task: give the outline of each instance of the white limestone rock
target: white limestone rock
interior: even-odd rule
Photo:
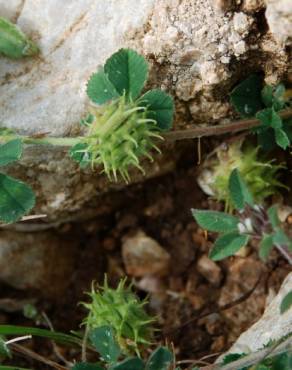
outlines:
[[[292,290],[292,272],[285,279],[279,292],[278,293],[267,306],[264,313],[260,319],[245,332],[241,335],[229,350],[228,353],[254,352],[261,349],[271,340],[277,340],[292,332],[292,307],[282,314],[280,312],[280,306],[283,299],[288,292]],[[226,354],[225,354],[216,361],[220,361]]]

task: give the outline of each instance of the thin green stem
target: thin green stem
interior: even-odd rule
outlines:
[[[11,140],[18,139],[18,138],[22,140],[24,144],[46,145],[60,146],[65,147],[70,147],[80,143],[81,140],[83,140],[83,137],[44,137],[40,138],[25,136],[20,135],[16,134],[15,135],[9,134],[11,135],[6,135],[0,136],[0,142],[7,142]]]

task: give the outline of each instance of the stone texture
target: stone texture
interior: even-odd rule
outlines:
[[[198,260],[197,265],[197,269],[202,276],[213,285],[218,286],[220,285],[223,276],[220,267],[206,255],[204,255]]]
[[[18,289],[27,290],[38,290],[42,296],[55,298],[61,295],[67,287],[73,272],[74,262],[74,243],[65,241],[63,239],[48,232],[41,232],[32,234],[26,233],[19,233],[8,231],[1,231],[0,236],[0,280],[5,282]]]
[[[238,338],[234,345],[229,349],[228,353],[239,353],[243,352],[256,351],[262,348],[271,340],[278,340],[292,331],[292,306],[289,310],[282,314],[280,312],[280,304],[287,293],[292,290],[292,273],[290,273],[284,281],[281,288],[275,298],[269,303],[260,319]],[[220,361],[226,354],[225,354],[216,361]]]
[[[157,275],[161,276],[166,274],[169,268],[170,256],[155,240],[146,235],[143,231],[139,231],[139,232],[132,236],[125,238],[122,247],[122,253],[123,259],[126,269],[127,274],[137,277],[148,275]]]
[[[292,41],[292,7],[291,0],[266,0],[267,7],[266,12],[266,18],[271,32],[274,36],[276,40],[280,43],[284,45],[291,45]]]

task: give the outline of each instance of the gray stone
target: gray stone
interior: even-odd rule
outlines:
[[[262,348],[271,340],[277,340],[292,332],[292,307],[281,315],[280,310],[280,306],[283,299],[288,292],[292,290],[292,272],[285,279],[279,292],[278,293],[267,306],[261,318],[245,332],[241,334],[235,343],[228,351],[228,353],[254,352]],[[226,354],[225,354],[216,361],[220,361]]]
[[[148,275],[156,275],[161,276],[167,274],[169,266],[170,259],[170,255],[153,239],[146,235],[143,231],[138,231],[135,235],[127,237],[125,239],[122,246],[122,253],[123,259],[126,269],[127,274],[137,277]]]

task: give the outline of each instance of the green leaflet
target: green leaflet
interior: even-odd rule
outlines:
[[[10,58],[14,59],[18,59],[27,56],[31,56],[35,55],[39,53],[39,49],[35,43],[28,39],[24,33],[15,25],[8,20],[0,16],[0,53]]]
[[[0,220],[6,223],[11,223],[16,221],[22,217],[26,213],[32,209],[35,203],[35,197],[33,192],[31,188],[27,185],[21,181],[15,179],[9,176],[0,173]]]
[[[192,213],[198,224],[203,228],[209,231],[218,232],[227,232],[236,231],[238,228],[239,219],[231,215],[221,212],[205,210],[201,210],[191,209]]]
[[[131,99],[135,100],[140,94],[142,90],[147,79],[148,73],[148,66],[144,57],[140,55],[133,50],[129,49],[121,49],[112,55],[106,62],[104,67],[104,71],[113,85],[114,85],[121,97],[124,93],[131,101]]]
[[[92,343],[96,349],[102,357],[105,362],[113,363],[117,361],[119,357],[121,352],[119,347],[115,339],[113,329],[110,325],[106,325],[104,326],[98,327],[90,331],[89,336]]]
[[[272,249],[274,244],[273,235],[263,235],[262,239],[259,246],[260,247],[259,254],[259,255],[262,260],[266,261]]]
[[[148,67],[145,59],[134,51],[129,49],[121,49],[112,55],[106,62],[103,69],[102,67],[97,73],[93,74],[88,82],[87,89],[87,95],[94,103],[103,104],[109,101],[117,98],[126,95],[128,101],[134,100],[138,97],[142,90],[146,81],[148,73]]]
[[[263,108],[263,105],[261,99],[262,77],[254,74],[250,76],[233,89],[230,95],[230,99],[232,104],[242,117],[251,117],[255,115],[259,110]]]
[[[235,168],[231,173],[230,177],[229,178],[229,190],[231,198],[236,208],[240,210],[244,208],[245,204],[253,205],[253,199],[252,195],[246,185],[246,184],[240,175],[239,171]]]
[[[173,355],[169,350],[168,348],[164,347],[159,347],[152,353],[148,360],[146,365],[145,370],[168,370],[170,365],[173,361]]]
[[[8,142],[4,144],[0,145],[0,166],[4,166],[9,164],[19,159],[20,159],[22,152],[22,143],[20,139],[16,139]]]
[[[276,205],[272,205],[267,211],[269,219],[274,229],[280,225],[280,221],[278,215],[278,206]]]
[[[160,90],[156,89],[149,91],[143,95],[140,99],[142,105],[147,107],[147,117],[156,121],[158,126],[162,130],[168,130],[171,128],[173,119],[174,111],[174,105],[172,97]]]
[[[225,234],[219,237],[214,244],[209,256],[212,260],[217,261],[221,260],[225,258],[233,255],[241,248],[246,245],[249,239],[249,236],[245,235],[241,235],[235,232]]]
[[[283,299],[281,303],[280,309],[281,313],[283,313],[287,311],[292,305],[292,289],[291,291],[287,293],[287,294]]]
[[[103,104],[109,101],[119,97],[120,95],[113,84],[110,81],[108,77],[104,72],[102,68],[99,71],[91,76],[87,84],[87,94],[91,101],[97,104]]]
[[[143,361],[139,358],[135,357],[136,358],[130,358],[123,361],[110,367],[109,370],[144,370],[144,365]]]

